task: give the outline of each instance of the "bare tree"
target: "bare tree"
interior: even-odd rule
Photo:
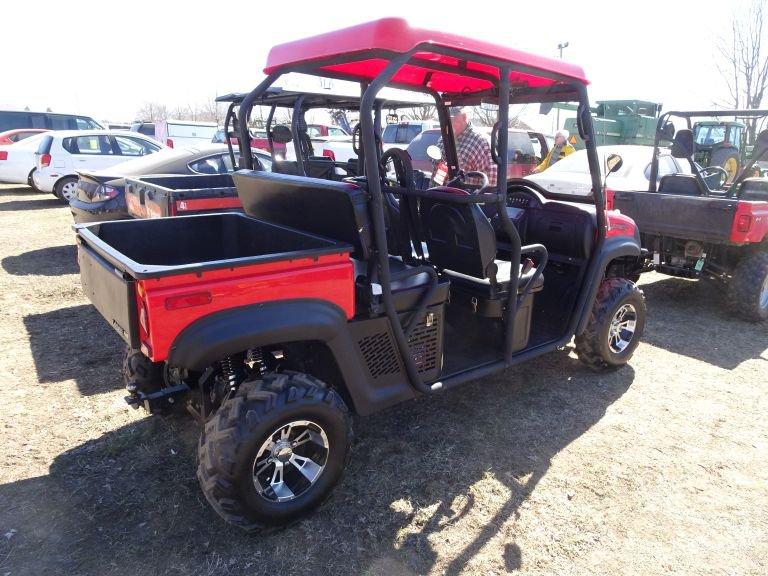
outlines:
[[[481,106],[476,106],[472,108],[472,116],[470,119],[479,126],[487,127],[491,127],[497,122],[498,116],[498,111],[489,107],[485,108]],[[509,127],[511,128],[530,129],[530,127],[519,118],[520,114],[524,111],[525,107],[523,107],[515,114],[509,116]]]
[[[720,39],[718,46],[721,61],[718,68],[728,88],[729,98],[726,103],[736,109],[757,109],[761,106],[768,82],[768,50],[763,50],[763,41],[768,45],[768,31],[765,20],[765,0],[751,0],[751,4],[741,13],[732,15],[730,31],[726,37]],[[756,119],[748,119],[748,143],[755,143]]]
[[[168,112],[166,106],[155,102],[144,102],[136,113],[137,119],[141,121],[152,122],[165,119],[168,117]]]
[[[409,120],[420,121],[433,120],[437,117],[435,105],[428,105],[423,105],[410,108],[401,109],[401,116],[403,116]]]

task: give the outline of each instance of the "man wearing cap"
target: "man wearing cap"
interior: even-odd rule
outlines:
[[[467,117],[466,108],[457,106],[449,109],[451,122],[456,146],[459,168],[465,172],[476,171],[486,174],[490,185],[495,187],[497,180],[497,167],[491,157],[490,144],[483,136],[474,131]],[[475,177],[466,177],[464,183],[474,186],[482,186],[482,179]],[[438,145],[443,149],[442,139]]]
[[[556,132],[554,145],[542,162],[534,169],[533,173],[538,173],[545,170],[558,161],[574,152],[575,148],[568,142],[569,132],[566,130],[560,130]]]

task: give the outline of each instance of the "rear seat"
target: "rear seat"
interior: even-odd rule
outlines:
[[[350,244],[353,249],[351,254],[354,266],[358,301],[366,302],[370,299],[371,281],[368,263],[373,259],[373,245],[372,230],[367,207],[367,193],[354,183],[342,182],[261,171],[240,170],[232,175],[244,210],[249,216]],[[420,274],[406,279],[393,282],[391,286],[397,311],[404,312],[414,308],[429,282],[428,274]],[[448,298],[449,282],[444,280],[439,285],[429,304],[443,302]],[[393,273],[407,269],[408,265],[396,257],[389,257],[390,269]]]

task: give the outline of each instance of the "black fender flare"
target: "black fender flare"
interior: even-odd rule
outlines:
[[[336,361],[349,393],[356,406],[358,399],[365,402],[356,386],[350,384],[367,380],[358,349],[350,333],[345,313],[336,305],[327,301],[312,299],[276,301],[234,308],[214,313],[197,320],[185,328],[175,339],[170,349],[167,361],[169,365],[199,372],[227,356],[252,348],[272,344],[306,341],[320,341],[328,346]]]
[[[639,238],[639,234],[636,229],[635,237],[625,236],[620,236],[606,239],[602,247],[594,278],[590,284],[590,292],[586,300],[586,304],[581,314],[581,317],[577,326],[576,335],[581,334],[584,330],[589,320],[591,311],[603,277],[610,262],[618,258],[627,257],[635,257],[640,258],[642,253]]]

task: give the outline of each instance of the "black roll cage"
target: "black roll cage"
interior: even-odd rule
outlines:
[[[692,118],[715,118],[724,117],[759,118],[768,116],[768,109],[738,109],[734,110],[707,110],[685,111],[669,111],[662,114],[658,119],[654,142],[654,147],[652,159],[649,186],[649,192],[657,192],[657,186],[659,149],[661,141],[671,141],[663,129],[672,117],[682,118],[686,120],[687,129],[691,130],[693,125],[691,121]],[[760,158],[753,155],[749,162],[745,165],[729,187],[726,194],[730,197],[736,197],[738,186],[749,171]],[[696,178],[700,178],[700,174],[695,174]]]
[[[287,66],[272,72],[239,103],[238,120],[241,169],[253,169],[253,160],[248,152],[249,138],[247,123],[251,110],[282,75],[293,72],[349,81],[357,80],[361,87],[360,115],[361,137],[359,162],[364,174],[378,176],[367,179],[373,224],[374,252],[386,314],[411,386],[419,392],[429,393],[495,372],[566,344],[580,326],[598,274],[606,230],[605,201],[586,85],[571,78],[547,71],[471,53],[472,60],[495,66],[499,71],[499,77],[465,68],[448,70],[459,74],[491,81],[494,87],[486,91],[464,94],[439,93],[425,85],[419,87],[390,81],[400,68],[413,60],[415,54],[424,51],[450,56],[465,61],[469,53],[428,43],[418,45],[403,53],[373,51],[366,57],[387,59],[388,63],[376,77],[366,82],[323,70],[322,66],[354,61],[361,57],[357,53]],[[521,239],[506,210],[507,184],[509,104],[578,101],[578,126],[586,147],[592,182],[597,224],[597,239],[565,336],[556,342],[538,345],[517,353],[513,352],[515,319],[519,301],[519,274],[511,274],[507,305],[504,350],[504,359],[476,366],[429,385],[422,381],[408,347],[408,333],[424,313],[430,293],[436,287],[436,276],[432,267],[418,267],[396,274],[390,273],[384,213],[384,205],[378,155],[365,152],[376,150],[382,104],[377,104],[377,95],[384,86],[428,94],[434,98],[441,129],[450,179],[458,173],[457,153],[448,108],[453,105],[495,100],[499,108],[498,174],[496,192],[464,196],[432,190],[421,191],[408,188],[387,188],[388,192],[458,203],[495,204],[503,230],[510,240],[511,263],[520,262],[523,253],[540,252],[546,262],[546,248],[540,245],[522,246]],[[391,289],[391,280],[428,271],[433,276],[430,288],[421,299],[407,329],[403,330],[394,305]],[[524,85],[511,85],[509,75],[512,69],[555,80],[555,84],[543,89],[534,89]],[[442,65],[417,59],[418,66],[442,70]]]

